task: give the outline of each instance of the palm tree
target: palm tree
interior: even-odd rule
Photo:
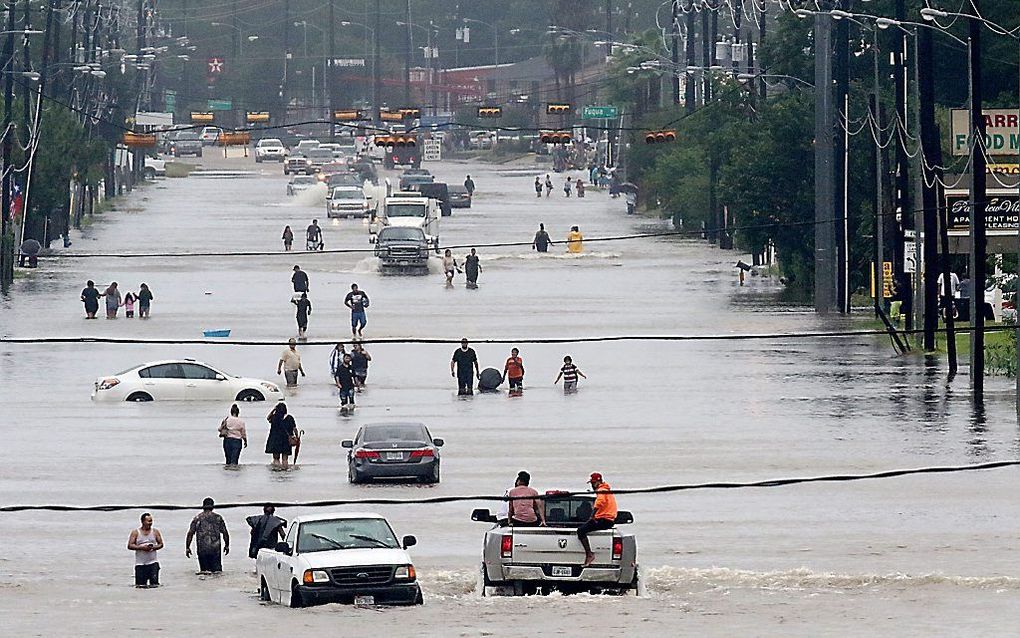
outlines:
[[[590,27],[593,16],[591,0],[555,0],[552,15],[552,22],[555,26],[564,28],[564,33],[550,35],[551,40],[545,51],[546,58],[553,70],[558,98],[573,105],[575,94],[574,89],[576,73],[582,68],[584,59],[583,44],[576,33],[583,32]],[[566,83],[566,94],[561,93],[562,81]]]

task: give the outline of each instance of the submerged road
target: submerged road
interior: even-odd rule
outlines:
[[[382,276],[370,254],[295,254],[224,258],[60,259],[16,282],[11,297],[0,301],[0,334],[19,337],[200,338],[204,329],[230,328],[232,340],[284,340],[297,334],[290,294],[290,269],[298,263],[311,278],[309,339],[349,339],[349,315],[341,300],[354,282],[372,297],[365,338],[439,337],[451,344],[372,344],[369,384],[353,417],[338,415],[325,346],[301,347],[306,376],[287,401],[305,437],[298,469],[271,473],[264,450],[268,404],[241,404],[250,442],[236,471],[225,470],[216,429],[229,403],[95,404],[88,398],[94,378],[162,358],[193,357],[233,373],[276,381],[277,346],[62,344],[0,346],[4,411],[0,503],[199,503],[207,495],[221,502],[501,494],[525,468],[537,489],[582,490],[592,470],[620,489],[662,484],[746,480],[988,461],[1020,457],[1020,443],[1010,383],[992,379],[986,407],[976,413],[968,403],[965,377],[948,384],[942,369],[918,356],[897,357],[883,338],[685,342],[624,342],[519,346],[526,370],[524,396],[498,394],[459,398],[447,366],[460,337],[522,339],[632,334],[740,334],[852,329],[853,323],[780,302],[778,282],[752,277],[740,288],[732,266],[737,257],[695,240],[653,238],[587,245],[582,255],[567,255],[561,242],[544,256],[525,247],[482,249],[479,289],[466,290],[462,275],[448,289],[436,259],[428,276]],[[528,634],[735,635],[1003,635],[1020,608],[1017,470],[1005,470],[855,483],[620,497],[620,508],[633,511],[647,598],[588,596],[484,599],[477,596],[476,575],[484,526],[468,520],[473,503],[371,507],[420,542],[412,551],[427,600],[423,608],[376,611],[335,606],[295,611],[259,605],[247,545],[246,511],[223,511],[235,541],[222,577],[199,579],[182,546],[192,512],[155,514],[168,546],[160,554],[163,588],[152,591],[131,588],[132,556],[124,547],[140,512],[0,514],[0,611],[7,636],[122,635],[126,627],[172,635],[274,636],[293,630],[317,632],[364,620],[377,635],[459,636]],[[314,216],[324,227],[326,248],[369,248],[367,228],[360,220],[327,221],[321,192],[286,197],[286,181],[276,165],[206,158],[210,166],[252,171],[252,177],[165,179],[135,191],[78,236],[68,253],[277,251],[287,223],[303,246],[302,230]],[[441,179],[460,184],[469,172],[478,186],[474,206],[442,220],[441,240],[451,246],[530,240],[541,222],[559,243],[573,224],[589,237],[666,230],[661,220],[626,216],[624,202],[590,190],[586,199],[536,198],[531,183],[543,169],[436,162],[428,167]],[[438,486],[348,485],[342,439],[353,437],[359,425],[384,420],[420,420],[447,443],[442,452],[443,481]],[[145,281],[155,295],[151,319],[84,320],[78,293],[87,279],[132,291]],[[553,380],[566,353],[589,375],[577,394],[566,397]],[[479,345],[481,366],[501,368],[510,346]]]

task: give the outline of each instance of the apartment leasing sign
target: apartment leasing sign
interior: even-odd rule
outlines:
[[[985,146],[990,156],[1017,155],[1020,151],[1020,118],[1016,109],[984,109],[982,113],[985,121]],[[952,140],[953,155],[967,155],[970,151],[970,128],[969,111],[965,109],[953,109],[951,118]]]

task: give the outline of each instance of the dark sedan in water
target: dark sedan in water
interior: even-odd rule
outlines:
[[[360,428],[354,440],[343,440],[342,446],[348,449],[349,481],[353,483],[361,483],[379,478],[394,479],[410,478],[425,483],[438,483],[440,479],[440,448],[444,443],[443,439],[432,437],[424,424],[405,422],[401,423],[390,423],[368,424]]]

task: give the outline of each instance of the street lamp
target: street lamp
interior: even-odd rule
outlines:
[[[494,36],[494,66],[499,67],[499,30],[495,25],[487,22],[475,19],[463,18],[463,24],[475,23],[484,25],[492,29]]]
[[[253,42],[259,39],[259,35],[249,35],[244,38],[238,38],[237,41],[238,46],[237,55],[238,57],[243,56],[243,39],[247,39],[249,42]],[[232,29],[239,35],[243,33],[245,30],[232,24],[219,22],[211,22],[210,26],[224,27]],[[197,48],[193,45],[185,48],[192,51]],[[307,51],[307,45],[306,47],[306,53]]]

